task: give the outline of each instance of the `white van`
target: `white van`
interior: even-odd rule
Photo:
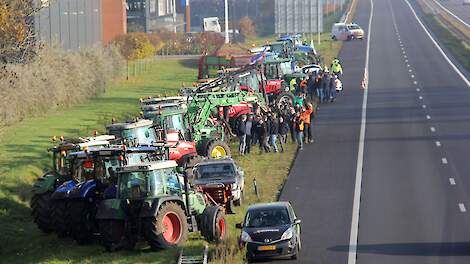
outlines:
[[[345,23],[335,23],[332,28],[331,35],[332,33],[332,39],[335,40],[349,40],[351,36],[347,26]]]

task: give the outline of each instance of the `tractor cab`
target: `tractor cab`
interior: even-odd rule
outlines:
[[[132,249],[140,239],[145,239],[152,249],[161,249],[177,247],[183,244],[187,239],[189,232],[201,231],[202,235],[209,241],[220,241],[225,239],[226,229],[224,214],[220,207],[206,204],[203,194],[189,188],[189,184],[184,176],[178,173],[176,161],[155,161],[140,164],[124,166],[117,170],[118,179],[117,188],[117,195],[115,199],[104,200],[100,203],[96,217],[99,222],[99,231],[102,236],[102,242],[107,250]]]
[[[155,133],[153,133],[153,120],[142,119],[134,122],[116,123],[107,126],[107,130],[109,134],[114,135],[118,141],[124,144],[137,146],[140,145],[151,145],[157,142],[157,139]]]

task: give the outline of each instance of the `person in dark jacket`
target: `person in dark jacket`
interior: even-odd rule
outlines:
[[[287,135],[289,131],[289,124],[287,120],[282,116],[280,116],[279,119],[279,139],[281,150],[282,153],[285,150],[287,150]]]
[[[321,70],[315,80],[315,88],[319,102],[321,103],[324,99],[324,93],[323,89],[322,80],[323,73]]]
[[[322,88],[324,92],[324,96],[323,101],[324,102],[328,101],[330,98],[330,75],[328,71],[325,71],[322,77]]]
[[[242,115],[240,122],[238,126],[238,130],[239,144],[239,153],[241,156],[245,155],[246,141],[246,122],[247,118],[246,115]]]
[[[251,149],[252,141],[253,122],[253,116],[251,115],[249,115],[245,124],[245,128],[246,140],[245,154],[249,154]]]
[[[270,152],[270,149],[268,145],[267,144],[267,135],[268,133],[266,123],[264,118],[260,119],[257,126],[257,130],[259,145],[261,153],[264,151],[266,152]]]
[[[276,114],[272,114],[270,122],[270,130],[269,141],[270,145],[274,150],[274,152],[278,153],[277,139],[279,132],[279,123]]]
[[[314,72],[310,72],[308,77],[307,84],[307,97],[311,100],[313,100],[315,91],[315,82],[316,78],[313,73]]]
[[[292,143],[294,143],[296,142],[295,131],[294,123],[295,115],[296,113],[295,108],[292,107],[290,110],[289,116],[286,116],[286,121],[290,122],[289,123],[289,126],[291,134]]]
[[[337,76],[334,74],[330,74],[330,85],[329,89],[330,97],[330,102],[334,102],[336,99],[337,94],[336,91],[336,82]]]

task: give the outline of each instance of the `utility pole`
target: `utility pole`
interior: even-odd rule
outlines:
[[[175,34],[177,31],[177,29],[176,16],[177,18],[176,13],[176,0],[173,0],[172,3],[173,20],[174,30]]]
[[[191,29],[191,22],[190,5],[190,0],[186,0],[185,10],[186,22],[186,33],[190,33]]]
[[[225,7],[225,43],[229,43],[229,11],[228,0],[226,0],[224,1]]]
[[[317,0],[317,27],[318,43],[320,46],[321,42],[321,30],[320,21],[322,21],[321,18],[320,19],[322,5],[321,4],[321,0]]]

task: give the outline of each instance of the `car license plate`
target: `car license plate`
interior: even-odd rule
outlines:
[[[258,249],[260,251],[266,251],[275,250],[276,248],[276,246],[274,245],[267,245],[265,246],[259,246]]]

